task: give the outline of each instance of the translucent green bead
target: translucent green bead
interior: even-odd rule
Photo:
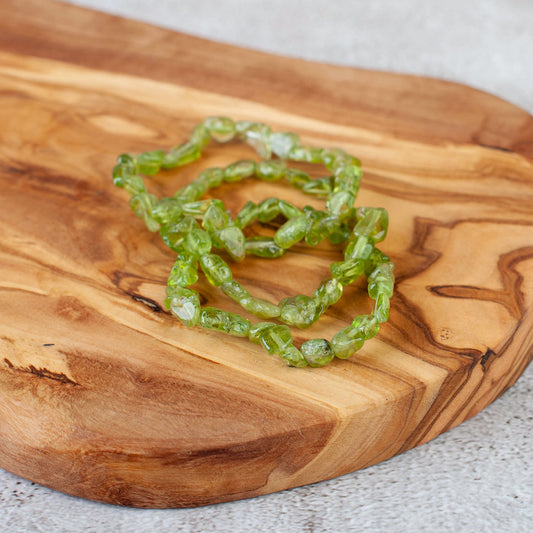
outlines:
[[[329,239],[332,244],[337,245],[346,242],[350,238],[351,234],[351,228],[344,223],[342,223],[331,228],[328,228],[329,234]],[[327,223],[327,220],[323,221]]]
[[[264,258],[278,258],[285,254],[286,250],[277,245],[271,237],[254,236],[246,239],[245,246],[246,253],[249,253]]]
[[[304,193],[319,196],[328,196],[332,192],[333,186],[333,178],[329,176],[325,177],[313,179],[303,185],[302,190]]]
[[[270,161],[261,161],[256,164],[255,174],[259,178],[266,181],[274,181],[278,180],[282,177],[284,173],[285,167],[284,162],[278,161],[268,160]]]
[[[300,216],[304,213],[299,209],[290,203],[284,200],[279,200],[278,203],[281,214],[282,214],[288,219]]]
[[[292,344],[292,337],[289,328],[283,325],[275,325],[272,327],[263,329],[258,335],[260,344],[270,355],[279,354]]]
[[[393,274],[394,264],[390,263],[384,263],[378,264],[371,274],[368,277],[368,293],[371,298],[376,299],[379,294],[384,294],[389,297],[392,297],[394,284],[394,272]]]
[[[199,183],[205,183],[207,186],[207,188],[215,188],[221,185],[224,180],[224,169],[217,167],[211,167],[201,172],[198,177],[195,181]]]
[[[199,228],[198,224],[194,218],[190,216],[186,216],[175,224],[169,226],[165,225],[161,226],[160,234],[165,244],[173,250],[179,251],[185,237],[190,233],[193,228]]]
[[[117,164],[120,165],[127,167],[133,170],[134,173],[138,172],[137,167],[136,158],[130,154],[126,153],[123,153],[118,156],[117,160]]]
[[[266,300],[249,296],[241,299],[238,302],[245,310],[251,313],[260,318],[274,318],[280,316],[280,308],[274,304]]]
[[[376,336],[379,331],[379,323],[375,317],[371,314],[357,316],[352,323],[352,327],[356,330],[353,334],[354,338],[358,338],[362,340],[368,340]]]
[[[329,235],[329,230],[322,222],[328,217],[327,213],[313,209],[306,211],[307,218],[306,225],[306,234],[305,239],[307,244],[311,246],[315,246],[323,240]]]
[[[243,337],[248,337],[251,325],[250,321],[244,318],[239,315],[230,313],[230,317],[227,326],[226,333],[234,336]]]
[[[346,168],[350,167],[361,168],[361,161],[358,159],[346,153],[345,156],[336,157],[331,165],[330,169],[334,174],[336,176],[343,172]]]
[[[247,337],[249,334],[251,324],[248,320],[237,315],[212,307],[204,307],[200,313],[200,325],[206,329],[220,331],[232,335],[242,337]]]
[[[230,269],[226,262],[219,256],[215,254],[205,254],[200,257],[199,262],[203,272],[210,283],[217,287],[232,280],[232,274]]]
[[[372,208],[365,207],[357,209],[358,221],[353,230],[353,234],[357,236],[364,236],[368,237],[375,243],[382,241],[386,235],[388,227],[388,212],[383,208]]]
[[[193,144],[197,145],[201,151],[202,150],[207,147],[210,141],[210,133],[203,123],[199,123],[201,124],[196,125],[191,134],[189,141]]]
[[[288,158],[293,161],[305,162],[310,163],[322,163],[322,153],[323,149],[319,148],[302,146],[295,146],[289,151]]]
[[[272,151],[277,156],[281,159],[287,159],[291,150],[299,145],[299,138],[296,134],[289,132],[278,132],[270,134],[270,140]]]
[[[315,302],[317,310],[317,314],[320,315],[329,307],[333,305],[341,298],[343,291],[343,285],[337,278],[326,278],[321,283],[317,289],[313,292],[313,299]]]
[[[236,126],[234,121],[226,117],[209,117],[204,120],[204,124],[210,133],[213,139],[220,143],[224,143],[232,140],[236,132]]]
[[[303,189],[304,186],[311,181],[312,181],[310,177],[306,172],[296,169],[286,169],[284,176],[284,179],[292,186],[299,189]]]
[[[126,179],[137,174],[132,169],[125,165],[118,164],[114,166],[112,172],[113,182],[117,187],[124,188]]]
[[[385,254],[378,249],[374,247],[371,252],[366,261],[365,270],[365,274],[368,278],[378,264],[383,263],[390,263],[390,258]]]
[[[143,220],[150,231],[158,231],[160,227],[160,224],[152,218],[152,209],[157,204],[158,200],[156,196],[148,193],[141,193],[134,196],[130,199],[130,206],[136,215]]]
[[[243,207],[237,215],[234,220],[234,225],[242,229],[247,226],[254,222],[257,216],[258,209],[256,204],[251,201],[247,201]]]
[[[290,219],[277,230],[274,236],[274,242],[282,248],[286,249],[290,248],[306,236],[307,219],[305,215],[303,215],[298,217]]]
[[[205,229],[211,233],[226,227],[230,221],[229,215],[227,214],[224,203],[219,200],[212,200],[209,205],[204,214],[202,224]]]
[[[269,126],[259,123],[247,123],[245,128],[239,128],[241,137],[243,141],[254,149],[262,159],[271,159],[270,133],[271,131]]]
[[[338,217],[341,221],[349,215],[355,201],[355,195],[348,191],[339,191],[331,194],[328,198],[326,204],[326,208],[329,213]]]
[[[131,196],[133,196],[146,193],[146,188],[143,179],[138,175],[134,175],[123,180],[124,188]]]
[[[293,346],[289,346],[278,354],[283,361],[290,367],[297,367],[299,368],[307,366],[308,364],[300,350]]]
[[[216,202],[220,202],[220,200],[206,199],[204,200],[199,200],[188,202],[182,203],[182,210],[185,215],[190,215],[198,219],[203,218],[210,207]]]
[[[227,182],[237,182],[254,175],[255,173],[256,164],[254,160],[239,160],[227,166],[224,170],[224,180]]]
[[[326,148],[328,149],[323,149],[322,154],[322,160],[324,164],[328,170],[332,171],[334,165],[337,160],[342,160],[346,159],[350,157],[348,153],[344,150],[339,148]]]
[[[348,191],[357,196],[362,175],[360,167],[349,165],[340,170],[334,177],[334,192],[343,191]]]
[[[179,146],[172,148],[164,157],[161,163],[161,168],[172,168],[185,165],[198,159],[201,154],[200,149],[198,145],[190,142],[187,142]]]
[[[165,300],[165,304],[178,319],[187,326],[195,326],[198,322],[200,315],[200,302],[198,294],[195,291],[188,289],[175,286],[173,287],[167,287],[167,297]]]
[[[209,253],[212,248],[212,242],[208,233],[200,228],[194,228],[184,237],[183,246],[186,252],[197,258]]]
[[[245,238],[241,229],[235,226],[229,226],[217,231],[216,236],[217,240],[228,253],[234,261],[241,262],[244,258],[246,253],[245,246]]]
[[[390,301],[389,297],[384,293],[379,293],[376,300],[374,307],[373,313],[376,319],[380,323],[384,323],[389,319],[390,305]]]
[[[224,293],[235,301],[239,303],[242,299],[251,297],[249,291],[238,282],[234,280],[230,280],[219,287]]]
[[[198,279],[198,265],[196,260],[191,256],[187,254],[179,253],[168,278],[167,284],[170,286],[174,286],[187,287],[195,283]]]
[[[176,199],[183,202],[193,202],[199,200],[207,190],[208,188],[207,184],[203,181],[197,181],[195,180],[186,186],[176,192],[175,197]]]
[[[365,266],[364,261],[359,259],[352,259],[334,263],[329,267],[334,277],[343,285],[349,285],[363,274]]]
[[[269,198],[260,202],[257,207],[257,219],[261,222],[268,222],[273,219],[280,214],[279,202],[277,198]]]
[[[326,339],[310,339],[302,344],[300,349],[304,358],[311,367],[321,367],[327,365],[334,357],[331,345]]]
[[[371,255],[374,249],[373,243],[369,242],[369,238],[365,236],[360,236],[358,237],[352,237],[349,241],[344,251],[344,256],[346,260],[359,259],[363,260],[367,260]]]
[[[357,336],[361,333],[357,329],[351,326],[349,326],[342,329],[332,338],[331,345],[334,356],[341,359],[346,359],[350,357],[363,346],[364,340]]]
[[[162,198],[152,209],[152,217],[158,222],[165,225],[170,225],[179,222],[183,215],[182,203],[173,198]]]
[[[153,175],[157,173],[161,168],[161,164],[165,155],[165,152],[161,150],[157,150],[155,151],[145,152],[138,155],[137,158],[137,162],[139,170],[142,174],[149,175]]]
[[[279,304],[280,312],[280,319],[287,324],[295,326],[299,328],[305,328],[310,326],[315,321],[317,313],[316,302],[308,296],[304,295],[298,295],[296,296],[282,299]]]
[[[260,344],[260,339],[262,334],[267,330],[272,328],[276,326],[276,324],[271,322],[259,322],[252,325],[249,332],[249,339],[252,343],[256,344]]]

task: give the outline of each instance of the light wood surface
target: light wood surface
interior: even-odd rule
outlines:
[[[320,65],[247,51],[52,2],[6,0],[0,7],[0,182],[1,186],[0,235],[0,467],[70,494],[113,503],[143,507],[192,506],[249,497],[334,477],[381,461],[435,437],[480,411],[515,382],[533,355],[533,117],[490,95],[442,81]],[[396,263],[397,283],[390,320],[357,356],[322,369],[290,369],[249,342],[182,326],[162,307],[165,281],[174,255],[130,213],[125,192],[114,188],[109,175],[117,153],[169,147],[182,141],[196,121],[214,113],[267,122],[275,129],[297,131],[308,145],[343,147],[363,160],[364,178],[357,204],[387,207],[392,222],[383,249]],[[279,261],[248,259],[233,270],[256,294],[276,301],[289,294],[310,293],[341,253],[335,247],[297,247]],[[297,340],[330,336],[370,306],[364,285],[354,286],[312,329],[294,332]],[[170,194],[202,169],[252,155],[244,146],[209,147],[203,160],[181,171],[162,174],[149,182],[152,192]],[[255,182],[219,189],[229,208],[274,194],[303,205],[309,201],[289,188]],[[205,302],[231,310],[238,309],[202,280],[198,287]]]

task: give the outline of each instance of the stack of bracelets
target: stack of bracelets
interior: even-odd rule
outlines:
[[[377,334],[380,324],[387,321],[394,283],[393,262],[375,246],[387,235],[388,215],[384,208],[353,207],[361,179],[361,162],[341,149],[323,149],[301,145],[297,135],[289,132],[274,132],[265,124],[219,117],[209,117],[195,127],[188,141],[165,152],[161,150],[145,152],[138,155],[122,154],[113,170],[113,182],[131,195],[130,206],[152,232],[159,231],[163,240],[178,256],[168,278],[165,305],[186,326],[199,326],[239,337],[248,337],[251,342],[261,345],[270,355],[277,354],[287,365],[295,367],[322,367],[336,358],[346,359],[362,347],[363,343]],[[284,298],[277,304],[255,297],[233,277],[229,264],[213,250],[223,250],[235,261],[242,261],[247,253],[264,258],[278,258],[301,239],[313,247],[326,238],[333,244],[344,244],[344,260],[330,265],[331,275],[322,281],[311,296],[301,295]],[[159,198],[147,192],[142,175],[151,176],[160,170],[183,166],[198,159],[210,140],[225,143],[236,138],[255,148],[262,161],[240,160],[224,168],[208,168],[171,198]],[[257,203],[248,201],[232,220],[221,199],[200,199],[208,189],[254,176],[266,181],[282,180],[307,194],[326,198],[326,209],[322,211],[309,206],[300,209],[285,200],[269,198]],[[340,330],[332,339],[309,339],[298,348],[294,346],[289,326],[307,328],[340,299],[344,288],[364,274],[368,280],[368,295],[375,301],[372,313],[356,317],[350,325]],[[213,307],[201,307],[199,294],[190,287],[198,280],[198,264],[208,280],[247,311],[262,319],[275,319],[287,325],[266,321],[253,324],[245,317]],[[287,219],[272,236],[245,236],[242,230],[256,221],[265,223],[279,216]],[[305,171],[287,167],[286,160],[323,164],[333,175],[313,180]]]

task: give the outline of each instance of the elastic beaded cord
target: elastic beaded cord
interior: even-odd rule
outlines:
[[[394,282],[393,263],[374,245],[385,238],[388,225],[388,213],[382,208],[353,208],[361,177],[360,162],[340,149],[324,149],[300,146],[298,136],[290,132],[274,133],[264,124],[242,121],[234,122],[226,117],[209,117],[195,127],[189,141],[166,152],[161,150],[145,152],[135,157],[122,153],[113,171],[114,184],[127,190],[131,197],[130,204],[136,215],[142,218],[150,231],[159,231],[165,243],[178,254],[168,280],[166,305],[177,318],[187,326],[196,325],[249,339],[262,346],[270,354],[277,354],[290,366],[324,366],[335,357],[345,359],[361,348],[364,342],[377,334],[380,324],[387,320]],[[332,276],[323,280],[311,297],[303,295],[285,298],[277,305],[253,296],[241,285],[233,279],[229,265],[218,255],[213,253],[213,248],[225,250],[235,261],[242,261],[247,253],[267,258],[280,257],[292,246],[304,239],[307,244],[316,245],[327,237],[334,244],[346,243],[344,260],[331,265]],[[293,345],[289,327],[271,322],[252,323],[241,316],[212,307],[201,308],[198,292],[188,288],[198,280],[198,265],[211,284],[218,287],[247,311],[261,318],[273,318],[301,328],[310,326],[332,305],[340,299],[343,288],[365,274],[368,279],[368,294],[375,301],[372,313],[360,316],[334,336],[331,342],[324,339],[312,339],[303,343],[300,350]],[[147,192],[141,175],[154,175],[162,168],[179,167],[198,159],[211,139],[224,143],[236,137],[252,146],[264,161],[242,160],[223,168],[207,168],[193,181],[178,191],[173,198],[158,199]],[[236,182],[254,176],[267,181],[283,180],[306,193],[326,198],[326,212],[307,206],[301,210],[286,201],[270,198],[259,203],[247,202],[233,220],[229,215],[222,201],[217,199],[201,200],[206,191],[227,182]],[[287,220],[272,237],[245,237],[242,230],[255,221],[267,222],[282,214]],[[285,160],[323,163],[333,175],[312,180],[304,171],[287,168]],[[280,160],[270,160],[273,153]]]

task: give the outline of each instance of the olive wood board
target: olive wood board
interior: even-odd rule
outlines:
[[[514,383],[533,356],[533,118],[523,110],[481,91],[438,80],[305,62],[219,44],[57,2],[4,0],[0,5],[0,242],[0,466],[25,478],[79,497],[137,507],[186,507],[246,498],[335,477],[380,462],[433,438],[481,411]],[[363,161],[363,181],[356,205],[386,207],[390,216],[389,234],[380,248],[395,261],[397,281],[389,320],[355,357],[320,368],[292,369],[248,341],[181,325],[163,306],[166,278],[174,260],[173,253],[130,212],[127,193],[112,185],[111,172],[117,154],[169,147],[184,141],[194,124],[210,114],[265,122],[277,131],[296,131],[307,145],[343,148]],[[343,251],[326,243],[312,249],[301,243],[279,260],[248,259],[234,266],[234,275],[257,295],[275,301],[292,294],[310,294]],[[253,155],[248,147],[231,143],[207,148],[203,159],[178,171],[163,172],[148,182],[151,192],[168,196],[203,169]],[[297,344],[310,337],[329,337],[371,306],[364,283],[356,284],[313,327],[294,331]],[[300,193],[277,183],[243,182],[215,190],[233,212],[248,200],[279,196],[302,206],[311,201]],[[204,303],[237,312],[239,308],[202,279],[197,284]],[[257,226],[253,231],[268,232],[273,228]]]

